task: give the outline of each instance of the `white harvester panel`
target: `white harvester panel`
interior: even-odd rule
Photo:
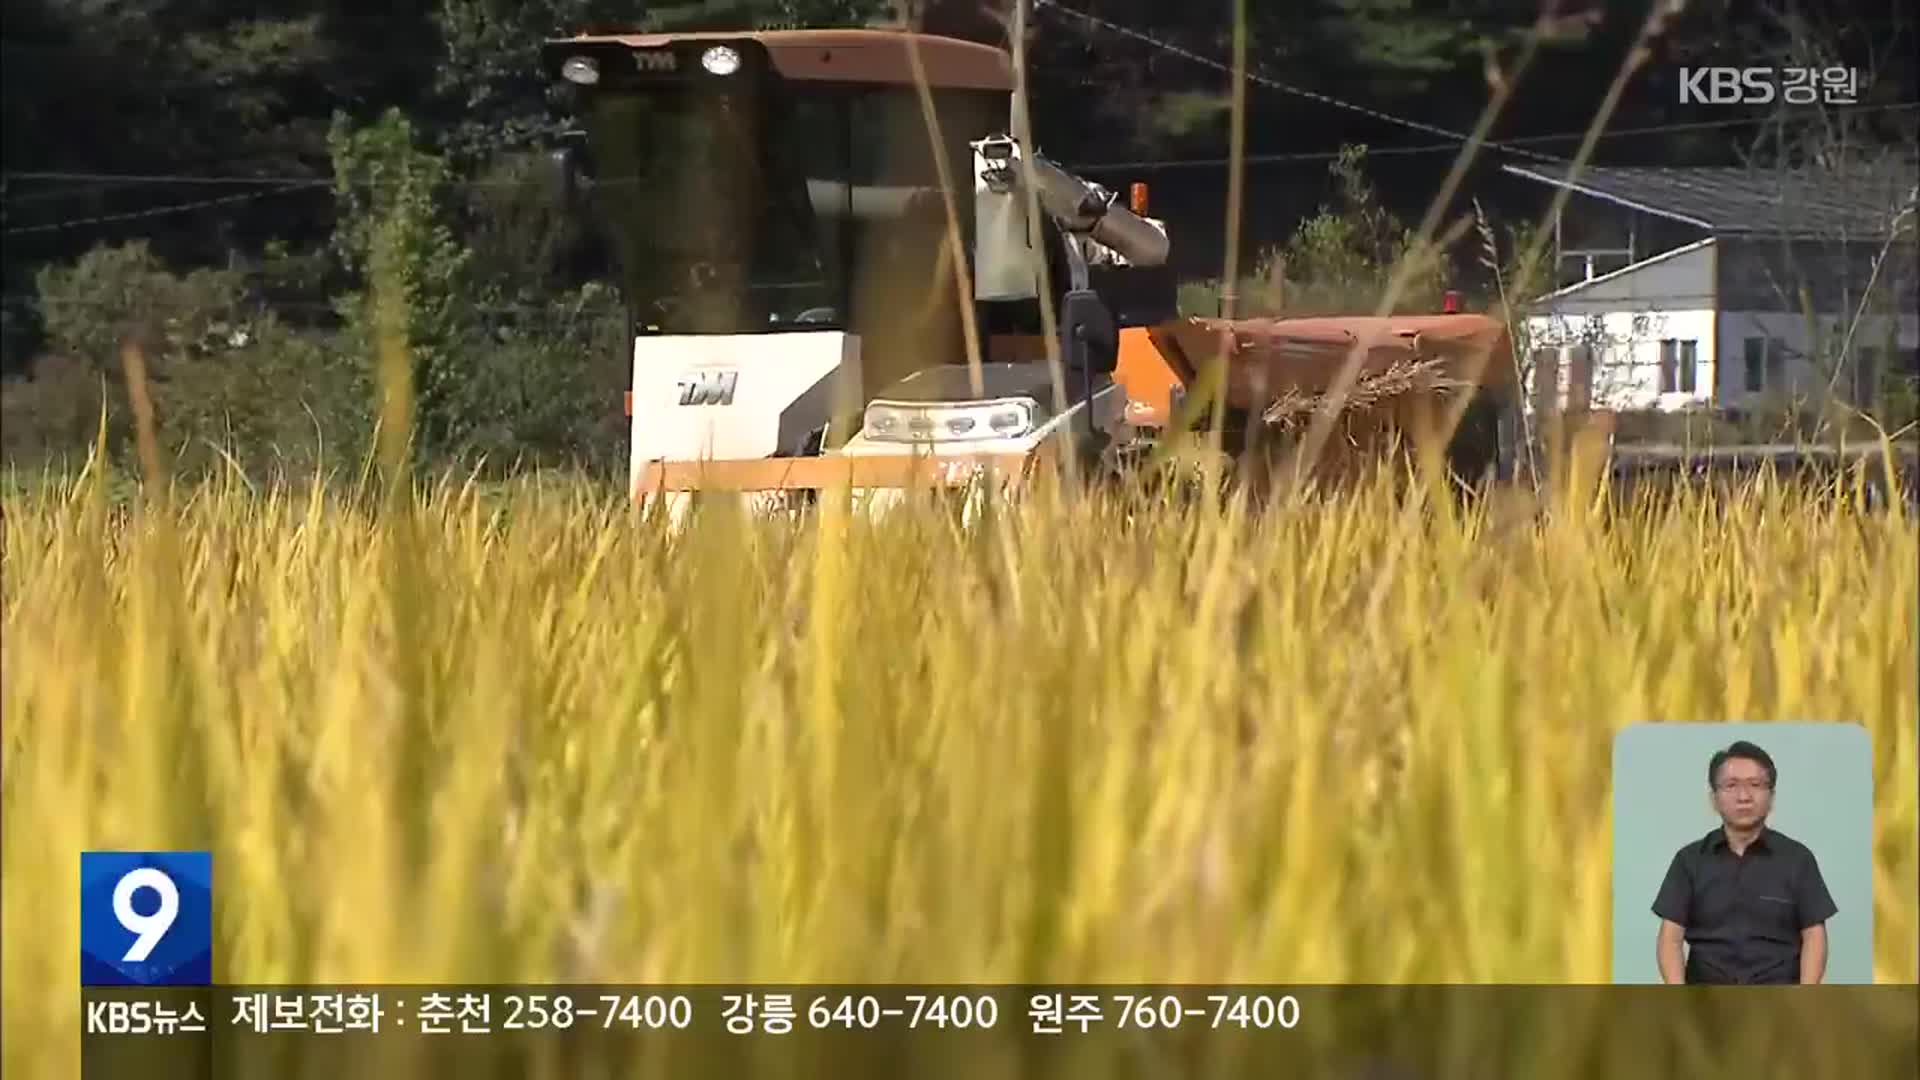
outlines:
[[[754,459],[799,452],[810,434],[827,424],[835,408],[837,394],[852,393],[854,409],[858,407],[859,365],[858,338],[840,331],[800,331],[762,334],[641,336],[635,340],[632,381],[633,401],[631,465],[635,478],[649,461]],[[841,379],[849,379],[851,390],[841,385]]]

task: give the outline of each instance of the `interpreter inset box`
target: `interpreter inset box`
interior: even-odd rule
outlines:
[[[1622,730],[1614,742],[1613,766],[1612,981],[1618,984],[1772,984],[1795,983],[1859,984],[1873,982],[1873,773],[1870,735],[1852,723],[1647,723]]]

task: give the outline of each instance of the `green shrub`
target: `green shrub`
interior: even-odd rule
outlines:
[[[244,275],[232,270],[195,269],[182,277],[166,268],[144,240],[119,245],[96,247],[70,265],[44,267],[36,276],[36,290],[49,347],[55,355],[83,363],[93,369],[117,368],[120,343],[129,338],[168,358],[214,354],[248,339],[253,327],[244,300]]]
[[[1376,310],[1400,264],[1414,253],[1416,233],[1382,203],[1365,173],[1365,147],[1346,146],[1328,170],[1337,184],[1336,198],[1300,224],[1286,243],[1261,254],[1252,273],[1239,281],[1235,312],[1244,317],[1370,314]],[[1452,276],[1446,258],[1429,256],[1409,278],[1392,307],[1393,312],[1438,312]],[[1178,300],[1182,314],[1212,316],[1220,311],[1222,283],[1217,279],[1183,284]]]

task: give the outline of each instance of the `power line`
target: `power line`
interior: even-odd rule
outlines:
[[[253,178],[233,177],[209,177],[191,178],[136,174],[133,182],[155,183],[168,182],[205,182],[275,184],[279,186],[269,191],[254,191],[115,214],[105,214],[38,225],[7,229],[0,235],[11,236],[58,231],[86,226],[168,215],[230,204],[235,204],[298,190],[308,190],[333,186],[337,181],[333,178],[301,177]],[[72,182],[92,183],[122,179],[119,175],[77,173],[51,174],[14,173],[0,173],[0,179],[26,179],[38,176],[63,176]],[[498,152],[535,139],[545,132],[537,129],[504,135],[479,149],[488,152]],[[450,181],[457,186],[512,185],[512,181]],[[359,183],[351,186],[381,186],[385,183],[401,183],[405,181]]]
[[[152,309],[205,312],[211,319],[224,312],[303,312],[315,314],[339,314],[339,309],[333,302],[317,300],[277,299],[260,296],[245,296],[224,304],[172,297],[144,297],[128,303],[97,297],[43,296],[31,293],[16,292],[0,294],[0,306],[19,308],[75,308],[85,310],[107,310]],[[529,317],[537,321],[567,322],[619,315],[625,310],[612,299],[579,303],[556,300],[552,305],[462,303],[461,310],[474,314]]]
[[[0,294],[0,304],[23,306],[70,307],[90,309],[158,308],[178,310],[203,310],[211,313],[236,309],[308,311],[319,313],[336,313],[339,309],[329,302],[314,300],[275,299],[250,296],[226,304],[206,303],[194,299],[165,297],[146,297],[126,303],[99,297],[62,297],[17,292]],[[461,304],[462,310],[485,314],[502,314],[571,316],[573,312],[535,305]],[[1663,301],[1708,301],[1723,294],[1700,292],[1664,292],[1658,298]],[[1559,297],[1567,301],[1594,303],[1577,297]],[[610,305],[604,311],[617,314],[622,309]],[[1555,288],[1568,288],[1585,282],[1574,281]],[[581,313],[590,314],[599,309],[588,306]],[[1675,312],[1652,311],[1654,317]]]
[[[1249,80],[1265,87],[1364,115],[1374,119],[1462,142],[1471,139],[1465,133],[1401,116],[1319,92],[1285,83],[1253,71],[1244,73]],[[1235,74],[1234,69],[1218,61],[1145,33],[1058,3],[1054,0],[1035,0],[1035,10],[1051,9],[1112,33],[1138,41],[1226,74]],[[1505,149],[1517,155],[1561,165],[1565,160],[1556,156],[1488,140],[1487,145]],[[235,183],[263,181],[232,177],[224,178],[208,177],[198,181],[172,177],[129,178],[129,182],[177,182]],[[41,179],[102,179],[96,175],[69,174],[39,174]],[[9,174],[23,178],[31,178],[36,174]]]
[[[6,229],[2,235],[11,236],[59,231],[91,225],[113,223],[181,213],[223,205],[234,204],[324,185],[326,181],[305,181],[290,184],[268,191],[254,191],[185,203],[172,204],[135,211],[73,219],[40,225]]]
[[[254,185],[333,183],[333,179],[314,176],[259,176],[191,174],[115,173],[74,171],[9,171],[1,174],[7,179],[85,183],[120,183],[134,185],[149,184]],[[397,184],[405,181],[381,181],[385,184]]]
[[[253,186],[293,184],[341,185],[352,188],[399,186],[416,182],[403,179],[338,181],[332,177],[284,175],[247,176],[230,174],[115,173],[81,171],[10,171],[0,174],[0,179],[99,186],[116,184],[128,186],[156,185]],[[435,185],[463,189],[508,188],[526,186],[538,181],[512,180],[488,180],[448,178]],[[19,198],[9,195],[9,202]]]
[[[170,174],[164,173],[121,173],[90,171],[46,171],[10,170],[0,173],[0,179],[57,182],[140,185],[145,184],[213,185],[334,184],[341,181],[336,177],[311,175]],[[541,127],[499,137],[475,148],[483,152],[496,152],[514,148],[518,144],[531,142],[548,133],[547,128]],[[450,178],[440,182],[445,186],[463,188],[511,187],[522,185],[524,181],[502,180],[479,180]],[[396,186],[414,181],[396,179],[383,181],[349,180],[343,182],[346,187]]]
[[[333,184],[333,179],[284,175],[259,176],[68,171],[9,171],[0,174],[3,179],[38,182],[86,184],[247,186]],[[1675,123],[1616,129],[1600,133],[1603,139],[1733,127],[1773,122],[1779,117],[1747,117],[1718,120]],[[1176,158],[1119,162],[1090,162],[1068,166],[1077,171],[1225,166],[1232,162],[1230,158]],[[1254,164],[1335,160],[1341,150],[1246,155],[1242,161]],[[1457,144],[1450,142],[1401,147],[1368,147],[1368,156],[1412,155],[1455,151]],[[441,183],[452,188],[510,188],[533,185],[540,181],[449,179]],[[1576,140],[1585,137],[1586,131],[1517,136],[1504,140],[1503,145]],[[1920,109],[1920,102],[1899,102],[1858,106],[1851,112],[1878,112]],[[347,182],[352,187],[378,187],[406,183],[400,180],[363,180]],[[8,195],[9,202],[60,194],[56,192],[30,192],[26,196]],[[1817,118],[1809,116],[1801,118],[1809,122]]]
[[[1451,143],[1404,148],[1370,149],[1369,154],[1449,152],[1471,137],[1465,133],[1412,119],[1280,81],[1250,69],[1244,76],[1256,84],[1396,125],[1446,137]],[[1051,9],[1112,33],[1126,37],[1228,75],[1236,74],[1231,66],[1149,34],[1061,4],[1055,0],[1034,0],[1036,10]],[[1668,124],[1629,129],[1602,130],[1601,138],[1739,126],[1770,122],[1778,117],[1749,117],[1735,119]],[[1584,131],[1485,140],[1485,145],[1541,161],[1564,165],[1565,158],[1526,149],[1520,144],[1583,139],[1588,133]],[[1076,166],[1085,170],[1151,167],[1218,166],[1230,164],[1232,159],[1184,159],[1166,162],[1102,163]],[[1326,160],[1338,156],[1336,151],[1299,154],[1245,156],[1246,163],[1265,163],[1295,160]],[[1920,102],[1853,106],[1849,113],[1912,109]]]
[[[1176,159],[1088,163],[1072,166],[1076,171],[1087,172],[1150,169],[1224,167],[1232,164],[1231,158],[1180,158]],[[1602,138],[1663,134],[1683,131],[1704,130],[1768,123],[1777,118],[1751,117],[1736,119],[1676,123],[1617,129],[1600,133]],[[1340,151],[1314,151],[1292,153],[1247,155],[1241,160],[1246,164],[1260,164],[1330,160],[1339,157]],[[1402,147],[1367,147],[1367,156],[1408,155],[1448,152],[1458,149],[1456,142]],[[1501,145],[1577,140],[1585,137],[1586,131],[1512,137]],[[1920,102],[1903,102],[1858,107],[1859,112],[1908,110],[1920,108]]]
[[[1471,137],[1465,133],[1401,116],[1315,91],[1285,83],[1248,69],[1244,74],[1248,80],[1273,90],[1298,96],[1385,122],[1462,142],[1469,141]],[[1231,66],[1145,33],[1061,4],[1053,0],[1034,0],[1036,10],[1050,9],[1113,33],[1151,46],[1229,75],[1236,74]],[[1555,164],[1565,164],[1564,158],[1488,140],[1486,144],[1524,157]]]

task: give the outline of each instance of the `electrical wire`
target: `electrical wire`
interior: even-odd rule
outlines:
[[[70,182],[93,183],[126,180],[131,183],[168,183],[277,184],[274,190],[245,192],[215,198],[151,207],[140,210],[98,215],[6,229],[0,235],[15,236],[67,230],[92,225],[137,220],[241,203],[295,191],[331,187],[337,183],[335,178],[310,177],[170,177],[159,174],[135,174],[130,178],[108,173],[0,173],[0,180],[62,177]],[[536,129],[511,135],[495,140],[483,148],[486,152],[498,152],[535,139],[544,133]],[[518,182],[454,181],[449,186],[472,187],[478,186],[511,185]],[[406,181],[378,181],[354,186],[377,187]]]
[[[0,179],[52,183],[147,185],[280,185],[275,191],[255,192],[8,229],[0,235],[17,236],[156,217],[239,203],[291,191],[333,184],[334,180],[314,177],[209,175],[67,171],[13,171],[0,174]],[[1408,147],[1368,148],[1369,156],[1397,156],[1452,152],[1469,137],[1464,133],[1291,84],[1251,70],[1245,76],[1258,85],[1403,127],[1442,136],[1451,142]],[[1036,10],[1049,10],[1227,74],[1234,73],[1228,65],[1142,31],[1051,0],[1034,0]],[[1084,173],[1226,167],[1232,163],[1225,158],[1187,158],[1183,159],[1086,163],[1070,167]],[[1522,144],[1580,139],[1586,131],[1487,140],[1488,147],[1545,162],[1564,164],[1565,158],[1528,149]],[[1657,125],[1603,132],[1601,137],[1622,137],[1765,123],[1765,118],[1734,119]],[[1254,165],[1333,160],[1341,151],[1317,151],[1296,153],[1248,155],[1243,163]],[[446,180],[445,186],[458,189],[507,188],[527,185],[528,180]],[[484,149],[496,152],[544,134],[539,129],[502,138]],[[1913,109],[1920,101],[1856,107],[1858,111]],[[379,186],[403,181],[356,181],[353,186]],[[17,204],[27,200],[10,196],[5,201]],[[33,192],[35,200],[51,193]]]
[[[253,191],[184,203],[171,204],[134,211],[99,215],[38,225],[6,229],[0,235],[13,236],[61,231],[93,225],[144,219],[257,200],[298,190],[308,190],[326,185],[328,181],[305,181],[285,185],[269,191]]]
[[[1470,141],[1471,137],[1466,133],[1402,116],[1323,93],[1287,83],[1250,69],[1242,73],[1249,81],[1272,90],[1297,96],[1384,122],[1451,139],[1456,144]],[[1107,31],[1154,47],[1225,74],[1237,74],[1232,66],[1146,33],[1059,3],[1055,0],[1034,0],[1036,10],[1051,10]],[[1488,140],[1486,145],[1540,161],[1564,165],[1564,158]]]
[[[1228,167],[1232,160],[1227,158],[1177,158],[1172,159],[1087,163],[1071,167],[1076,171],[1084,173],[1159,169]],[[1753,117],[1740,119],[1676,123],[1618,129],[1602,133],[1602,138],[1624,137],[1732,127],[1769,122],[1770,118]],[[1248,165],[1332,160],[1340,156],[1341,151],[1313,151],[1296,153],[1247,155],[1243,160]],[[1402,147],[1367,147],[1366,154],[1370,157],[1443,153],[1457,150],[1457,143],[1436,144]],[[1585,131],[1513,137],[1504,143],[1511,144],[1577,140],[1585,136]],[[1859,107],[1858,112],[1920,109],[1920,102],[1902,102]]]
[[[82,184],[250,186],[279,185],[334,184],[331,179],[285,175],[261,176],[70,171],[0,171],[0,179],[34,182]],[[1197,157],[1071,164],[1066,167],[1075,172],[1220,167],[1230,164],[1230,159]],[[1774,118],[1750,117],[1735,119],[1674,123],[1625,128],[1602,133],[1603,139],[1733,127],[1769,122]],[[1340,156],[1340,150],[1247,155],[1243,160],[1250,165],[1334,160]],[[1401,147],[1368,147],[1368,156],[1437,154],[1457,150],[1456,143],[1433,143]],[[448,179],[443,186],[458,189],[523,187],[539,181]],[[1578,140],[1585,132],[1558,133],[1518,136],[1505,140],[1506,145]],[[1920,109],[1920,101],[1858,106],[1855,113]],[[352,187],[380,187],[408,182],[399,180],[350,181]],[[59,192],[30,192],[27,196],[7,195],[7,202],[18,202]]]
[[[1449,143],[1401,148],[1369,148],[1368,155],[1437,153],[1454,151],[1469,138],[1467,134],[1277,80],[1250,69],[1244,76],[1257,85],[1370,117],[1380,121],[1450,139]],[[1062,4],[1055,0],[1033,0],[1036,10],[1050,10],[1231,76],[1236,72],[1230,65],[1144,32]],[[1582,139],[1588,134],[1584,131],[1484,140],[1487,147],[1553,164],[1566,164],[1565,158],[1528,149],[1524,144]],[[1716,121],[1687,122],[1602,131],[1600,137],[1605,138],[1740,126],[1770,122],[1778,117],[1748,117]],[[1228,158],[1082,164],[1073,167],[1082,172],[1193,167],[1226,167],[1232,163]],[[1242,159],[1245,164],[1267,164],[1293,161],[1330,160],[1338,156],[1338,151],[1295,154],[1249,155]],[[1920,108],[1920,101],[1850,106],[1849,114]]]

